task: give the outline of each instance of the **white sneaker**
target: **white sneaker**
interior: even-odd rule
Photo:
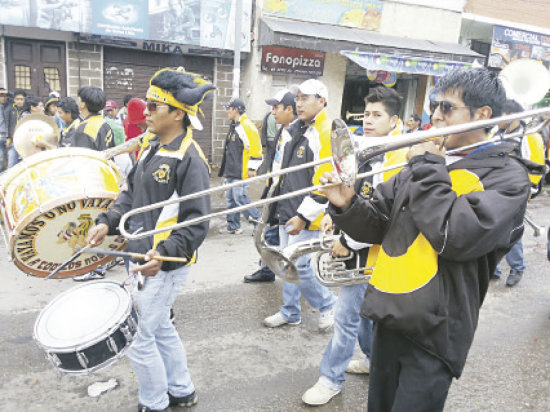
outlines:
[[[232,234],[239,235],[243,233],[243,229],[242,228],[234,229],[231,230],[226,228],[227,227],[223,227],[219,229],[219,233],[222,234]]]
[[[347,374],[348,373],[355,374],[367,374],[371,373],[369,368],[370,364],[368,357],[363,359],[355,360],[351,360],[346,369]]]
[[[318,406],[323,405],[327,403],[336,395],[340,393],[340,390],[333,390],[324,386],[320,383],[318,381],[314,386],[307,390],[302,397],[302,401],[306,404],[314,406]]]
[[[277,313],[264,319],[263,323],[267,327],[274,328],[279,327],[286,324],[293,326],[299,325],[301,323],[301,319],[296,322],[290,322],[285,319],[281,313],[282,312],[277,312]]]
[[[320,331],[324,331],[330,328],[334,323],[335,309],[334,311],[334,308],[324,312],[320,312],[319,319],[319,329]]]

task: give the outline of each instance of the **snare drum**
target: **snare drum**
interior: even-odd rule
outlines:
[[[74,254],[78,248],[85,246],[88,232],[99,214],[108,210],[114,203],[119,189],[120,175],[115,165],[105,159],[103,153],[83,148],[62,148],[43,152],[30,156],[4,173],[0,179],[1,207],[5,225],[8,231],[10,256],[22,271],[40,277],[45,277]],[[86,273],[112,259],[112,257],[94,254],[84,254],[59,273],[58,277],[67,277]],[[101,247],[105,249],[120,250],[125,247],[125,239],[120,236],[108,236]]]
[[[34,339],[45,352],[47,358],[56,369],[69,374],[86,374],[104,368],[122,357],[136,336],[138,325],[138,317],[133,307],[130,293],[118,282],[100,280],[77,286],[59,295],[42,310],[34,324]]]

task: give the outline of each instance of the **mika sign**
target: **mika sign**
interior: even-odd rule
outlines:
[[[269,46],[264,46],[262,53],[261,70],[267,72],[275,73],[298,74],[312,76],[323,76],[325,53],[316,51]]]

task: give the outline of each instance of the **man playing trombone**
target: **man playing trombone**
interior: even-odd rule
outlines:
[[[523,218],[530,189],[527,169],[520,160],[509,155],[515,147],[509,143],[494,144],[486,142],[486,130],[477,129],[444,137],[443,143],[431,141],[413,146],[408,153],[408,166],[390,180],[379,185],[370,201],[358,197],[353,189],[342,184],[323,190],[330,202],[329,210],[335,224],[355,239],[381,246],[360,313],[374,320],[368,402],[368,412],[387,411],[442,411],[451,381],[461,375],[479,318],[479,311],[489,285],[489,279],[498,261],[523,234]],[[430,105],[434,127],[451,126],[499,116],[506,96],[500,79],[484,68],[454,70],[440,79],[436,87],[437,97]],[[474,143],[481,143],[480,147],[463,151],[459,156],[445,158],[445,149],[455,149]],[[337,181],[335,174],[325,174],[321,182]]]
[[[300,84],[296,97],[296,109],[298,120],[291,125],[288,130],[292,138],[285,146],[281,168],[303,164],[311,161],[330,156],[331,152],[330,133],[330,122],[327,117],[325,106],[328,100],[328,91],[325,85],[318,80],[310,79]],[[296,325],[301,323],[300,295],[303,294],[310,304],[320,311],[319,326],[320,331],[328,329],[333,323],[336,298],[332,292],[318,282],[314,273],[309,254],[299,258],[297,263],[300,279],[298,284],[283,282],[283,304],[277,313],[264,319],[264,325],[273,328],[287,324]],[[326,204],[326,199],[318,194],[295,197],[277,202],[280,228],[280,249],[298,242],[314,239],[319,236],[319,226]],[[331,170],[330,164],[324,164],[314,169],[310,168],[290,173],[280,177],[276,193],[281,195],[310,186],[312,182],[317,183],[324,172]]]

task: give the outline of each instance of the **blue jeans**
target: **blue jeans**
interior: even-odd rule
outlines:
[[[301,318],[300,297],[302,293],[311,306],[317,309],[321,312],[325,312],[332,309],[337,300],[334,294],[324,286],[320,284],[315,276],[313,267],[311,265],[311,253],[300,257],[297,261],[297,265],[300,279],[298,283],[283,282],[283,304],[280,310],[284,318],[289,322],[298,322]],[[285,226],[279,225],[280,248],[283,249],[287,246],[303,241],[318,238],[320,233],[319,231],[302,230],[298,235],[290,235],[285,232]]]
[[[249,204],[250,200],[248,196],[248,192],[249,184],[244,184],[227,190],[226,191],[226,200],[227,208],[229,209],[244,205]],[[240,219],[240,212],[227,214],[227,230],[235,230],[241,228]],[[253,219],[258,220],[260,219],[260,213],[255,207],[242,212],[247,220]],[[226,178],[225,183],[227,184],[243,180],[240,179],[230,178]]]
[[[8,150],[7,156],[8,160],[8,166],[6,167],[10,168],[15,165],[20,161],[19,155],[16,150],[13,144],[12,144]]]
[[[131,362],[139,382],[139,403],[155,410],[161,410],[167,407],[169,403],[167,392],[177,397],[187,396],[195,390],[187,366],[186,353],[177,331],[169,319],[170,309],[183,286],[189,273],[189,267],[182,267],[168,272],[159,271],[157,275],[152,277],[146,277],[143,287],[140,291],[134,289],[133,298],[139,314],[139,325],[137,338],[127,352],[127,356]],[[131,262],[130,267],[136,265]]]
[[[6,139],[7,138],[4,137],[0,138],[0,172],[4,170],[6,167],[6,163],[5,159],[7,156],[8,149],[6,146]]]
[[[265,230],[265,240],[268,245],[273,246],[279,246],[279,225],[275,226],[267,226]],[[259,261],[259,265],[263,274],[270,275],[275,275],[268,266],[263,264],[261,258]]]
[[[345,371],[353,355],[356,341],[358,338],[360,347],[367,358],[370,358],[372,327],[372,321],[360,317],[359,313],[361,304],[364,298],[368,284],[360,284],[340,287],[337,304],[336,303],[334,330],[333,335],[324,353],[321,363],[320,370],[321,376],[319,380],[324,386],[334,390],[341,390],[342,385],[345,380]]]
[[[506,260],[512,270],[513,269],[519,271],[524,271],[526,267],[526,263],[523,254],[523,250],[522,239],[519,239],[513,246],[506,256]],[[502,273],[501,264],[500,261],[496,267],[495,274],[496,276],[500,277]]]

